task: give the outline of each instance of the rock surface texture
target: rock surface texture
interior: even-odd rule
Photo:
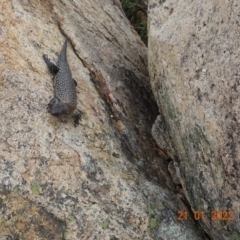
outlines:
[[[0,29],[0,105],[0,239],[70,239],[107,239],[204,239],[192,220],[183,222],[177,220],[179,210],[188,211],[185,205],[168,189],[174,189],[174,185],[168,171],[167,161],[161,158],[156,150],[155,143],[151,135],[151,127],[158,114],[158,108],[150,89],[147,67],[147,52],[146,48],[121,11],[115,1],[105,0],[95,1],[83,0],[79,1],[59,0],[52,1],[24,0],[1,0]],[[78,105],[84,112],[83,118],[79,126],[75,129],[71,121],[63,123],[47,112],[47,105],[54,92],[52,79],[42,58],[43,53],[47,53],[51,61],[57,59],[65,39],[68,39],[67,57],[73,77],[77,82]]]
[[[149,69],[152,87],[160,110],[162,114],[154,124],[153,135],[158,143],[159,132],[165,132],[169,143],[168,147],[158,144],[160,148],[169,149],[169,154],[173,158],[176,171],[193,211],[204,211],[205,219],[199,221],[203,227],[213,239],[240,239],[240,112],[240,4],[239,0],[223,1],[214,1],[202,0],[196,1],[174,0],[163,1],[149,0]],[[218,216],[214,215],[218,210]]]

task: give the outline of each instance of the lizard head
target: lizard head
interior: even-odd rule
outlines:
[[[58,117],[61,121],[65,121],[65,120],[69,113],[69,109],[67,105],[65,103],[59,102],[55,102],[55,103],[50,105],[49,103],[48,107],[48,111],[54,116]]]

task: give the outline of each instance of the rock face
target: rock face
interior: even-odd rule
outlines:
[[[151,136],[151,127],[158,114],[158,108],[150,88],[147,67],[147,50],[119,8],[115,1],[102,0],[98,1],[72,1],[2,0],[1,5],[0,26],[0,68],[1,72],[0,85],[0,124],[1,128],[0,145],[0,239],[80,239],[204,239],[192,221],[178,221],[178,210],[189,212],[186,207],[169,189],[174,189],[174,185],[169,175],[167,162],[157,154],[155,142]],[[48,113],[46,107],[54,92],[52,78],[42,57],[45,52],[54,63],[66,37],[69,43],[67,53],[70,67],[74,78],[77,82],[78,107],[85,113],[79,126],[75,129],[70,118],[67,123],[63,123]]]
[[[240,105],[240,44],[239,40],[240,34],[240,4],[238,0],[228,1],[196,1],[174,0],[163,1],[149,0],[149,68],[152,88],[160,110],[162,114],[160,119],[165,121],[156,124],[163,127],[166,131],[158,130],[166,133],[165,137],[169,142],[169,155],[172,156],[177,173],[193,211],[204,211],[205,217],[200,223],[213,239],[240,239],[240,219],[239,215],[240,205]],[[158,140],[158,131],[153,131],[153,136]]]

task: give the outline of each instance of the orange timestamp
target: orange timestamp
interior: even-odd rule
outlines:
[[[210,220],[215,221],[232,221],[233,219],[234,212],[232,211],[219,211],[213,210],[211,213]],[[205,212],[203,211],[195,211],[194,210],[193,215],[194,220],[198,221],[199,220],[204,220],[205,216]],[[186,211],[178,211],[178,219],[179,221],[188,220],[189,216],[188,212]]]

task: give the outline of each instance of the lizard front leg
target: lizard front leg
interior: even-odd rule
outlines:
[[[76,128],[79,124],[79,121],[83,120],[82,119],[82,115],[85,114],[81,111],[77,109],[76,108],[74,112],[73,112],[72,116],[74,120],[74,125]]]

